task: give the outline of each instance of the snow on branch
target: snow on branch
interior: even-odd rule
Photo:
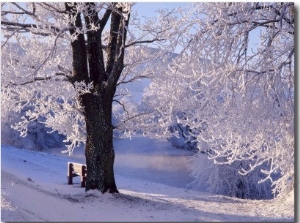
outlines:
[[[75,89],[78,94],[78,95],[82,95],[87,93],[91,93],[94,87],[93,82],[91,82],[87,84],[83,81],[79,82],[75,82],[74,85]]]

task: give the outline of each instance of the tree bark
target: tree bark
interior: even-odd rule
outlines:
[[[111,115],[112,101],[111,97],[104,97],[108,94],[101,95],[97,95],[90,93],[88,93],[81,96],[81,101],[85,108],[85,115],[87,136],[86,143],[85,152],[87,168],[86,186],[85,191],[97,189],[104,193],[108,191],[110,193],[118,193],[115,181],[113,167],[115,155],[113,145],[113,127],[111,121]]]

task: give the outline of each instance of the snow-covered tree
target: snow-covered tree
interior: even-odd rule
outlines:
[[[125,121],[132,118],[129,110],[124,103],[128,91],[124,88],[118,88],[123,83],[128,83],[140,78],[150,76],[157,67],[150,68],[149,63],[151,58],[163,60],[163,48],[167,45],[163,42],[171,35],[174,30],[170,21],[174,19],[171,12],[161,12],[161,18],[153,18],[149,20],[140,19],[137,14],[131,13],[132,3],[44,3],[1,3],[1,28],[2,34],[1,45],[2,54],[1,80],[2,94],[6,98],[2,102],[2,108],[6,109],[5,115],[11,111],[24,114],[13,127],[25,137],[32,122],[40,122],[55,131],[66,136],[67,152],[72,153],[73,149],[81,143],[85,144],[85,150],[87,169],[86,190],[97,189],[103,193],[107,191],[111,193],[118,192],[115,182],[113,167],[115,156],[113,146],[113,129],[121,127]],[[121,115],[113,116],[112,104],[120,107],[114,110],[123,110]],[[156,47],[161,47],[160,51],[149,52],[149,43]],[[156,19],[163,21],[159,27],[154,27],[158,24]],[[172,50],[172,46],[168,46],[168,50]]]
[[[175,135],[180,138],[181,132],[169,128],[178,125],[190,128],[188,141],[197,143],[198,150],[206,154],[215,164],[219,164],[222,171],[214,171],[210,176],[210,182],[216,182],[211,178],[217,178],[221,181],[230,174],[237,179],[247,175],[258,183],[270,182],[275,195],[289,191],[293,188],[294,180],[294,24],[294,3],[263,3],[197,3],[192,6],[190,11],[182,12],[182,20],[177,24],[190,24],[186,26],[178,26],[178,30],[187,29],[186,35],[181,40],[182,50],[169,66],[167,72],[156,77],[150,85],[143,100],[149,106],[143,108],[150,113],[143,121],[141,127],[146,131],[150,131],[156,135],[171,137]],[[203,162],[203,156],[196,155],[194,159],[194,167],[193,174],[196,182],[200,171],[196,162]],[[240,186],[230,184],[230,187],[242,188],[253,184],[245,184]],[[219,187],[214,191],[220,191]],[[228,179],[231,183],[236,182]]]

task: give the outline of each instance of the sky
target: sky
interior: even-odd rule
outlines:
[[[137,4],[133,6],[132,10],[136,10],[140,13],[139,14],[147,16],[151,16],[155,15],[157,10],[160,9],[169,8],[169,9],[185,5],[188,2],[137,2]]]

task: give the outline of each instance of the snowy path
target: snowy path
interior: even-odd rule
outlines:
[[[215,221],[276,221],[280,222],[287,221],[293,221],[293,196],[283,200],[259,201],[251,201],[199,192],[157,183],[136,178],[136,179],[116,174],[116,180],[121,194],[102,194],[97,191],[85,192],[83,188],[79,188],[79,183],[72,185],[66,185],[66,164],[71,158],[58,155],[24,150],[11,147],[2,146],[1,150],[2,170],[1,180],[2,206],[2,221],[128,221],[198,221],[202,222]]]

